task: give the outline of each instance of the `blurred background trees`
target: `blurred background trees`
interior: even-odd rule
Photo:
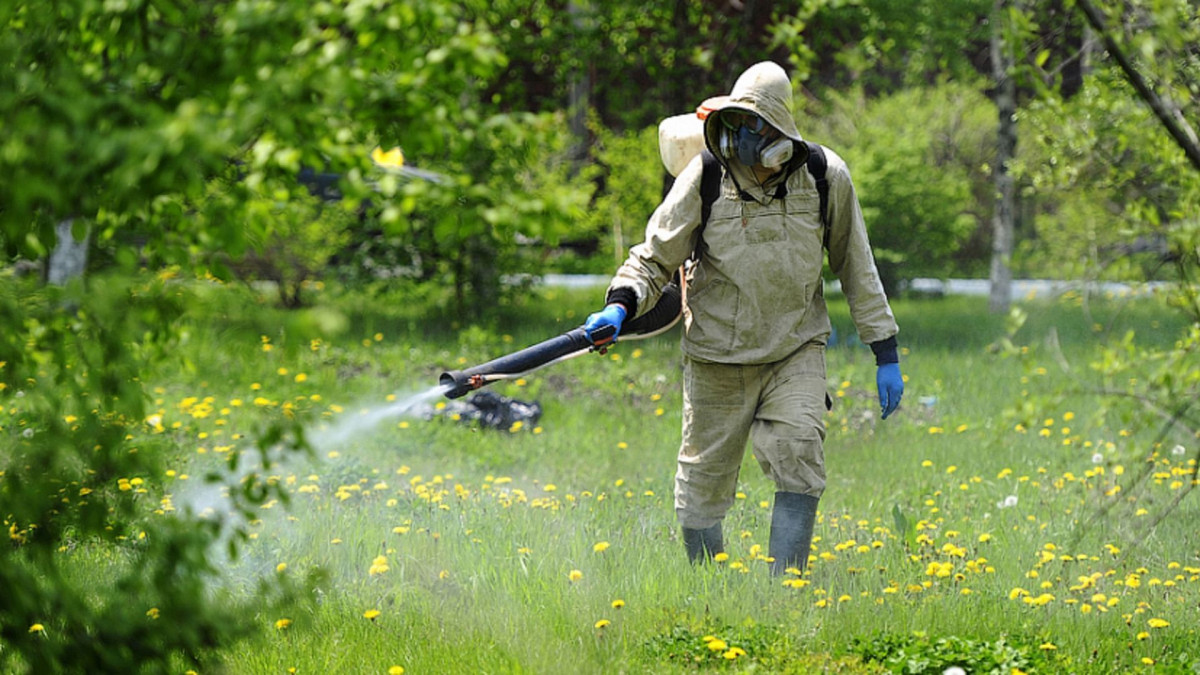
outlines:
[[[1147,226],[1144,219],[1187,210],[1168,203],[1190,193],[1178,180],[1170,137],[1140,122],[1151,119],[1106,56],[1104,44],[1072,2],[956,0],[939,4],[882,0],[681,3],[502,1],[426,5],[382,1],[307,5],[289,3],[67,3],[55,12],[37,12],[22,4],[3,10],[13,30],[0,43],[0,54],[14,66],[2,74],[9,132],[0,161],[6,174],[22,176],[1,186],[0,236],[8,255],[43,260],[56,241],[55,226],[69,219],[77,236],[90,234],[92,269],[118,264],[180,265],[226,278],[233,272],[278,281],[283,276],[260,258],[280,237],[303,244],[308,264],[332,279],[435,282],[451,290],[457,312],[483,313],[511,288],[502,281],[547,270],[604,272],[639,236],[663,180],[651,129],[663,118],[725,91],[750,63],[770,57],[790,67],[797,89],[799,128],[850,159],[890,289],[902,289],[905,278],[987,275],[998,243],[1005,265],[1019,276],[1080,276],[1085,265],[1113,279],[1176,272],[1160,267],[1169,237],[1134,235],[1137,246],[1118,246],[1112,225]],[[1192,105],[1189,9],[1132,6],[1111,25],[1182,117]],[[349,215],[321,214],[342,231],[317,234],[316,210],[284,206],[307,197],[296,177],[303,168],[334,177],[323,197]],[[399,148],[406,168],[420,171],[384,171],[368,159],[373,148]],[[999,175],[1015,185],[1009,206],[997,202]],[[1140,25],[1172,26],[1148,44]],[[1011,160],[998,161],[997,151],[1016,152]],[[303,303],[293,288],[280,296]],[[1096,210],[1103,200],[1121,209]]]

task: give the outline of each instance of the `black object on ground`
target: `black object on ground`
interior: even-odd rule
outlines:
[[[542,407],[538,401],[528,402],[499,395],[491,391],[479,391],[465,400],[456,400],[449,402],[439,410],[435,410],[435,414],[443,416],[458,415],[460,421],[469,423],[477,422],[481,427],[504,430],[509,430],[517,422],[532,426],[537,424],[542,414]]]

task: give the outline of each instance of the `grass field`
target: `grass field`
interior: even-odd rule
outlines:
[[[149,382],[158,411],[146,428],[179,449],[166,476],[141,476],[147,513],[221,507],[221,497],[198,478],[231,454],[246,449],[265,421],[295,417],[312,420],[313,455],[288,457],[267,473],[291,498],[263,504],[240,557],[220,573],[220,586],[236,595],[265,579],[307,580],[307,601],[263,608],[253,619],[263,630],[230,651],[206,656],[207,673],[574,673],[730,670],[741,672],[940,673],[955,664],[971,672],[1195,672],[1200,665],[1200,544],[1195,497],[1171,501],[1192,488],[1196,439],[1159,439],[1160,428],[1110,406],[1102,417],[1097,377],[1089,367],[1102,344],[1133,329],[1142,343],[1171,345],[1184,329],[1182,319],[1150,298],[1133,302],[1032,299],[1020,304],[1029,319],[1013,336],[1013,356],[989,347],[1006,335],[1006,319],[988,315],[980,298],[896,301],[907,388],[902,408],[886,422],[878,420],[871,351],[855,341],[843,300],[830,298],[839,341],[829,349],[828,480],[809,569],[803,577],[772,578],[765,560],[773,488],[747,452],[736,506],[726,519],[727,561],[695,568],[686,563],[672,508],[672,482],[680,425],[678,332],[562,363],[493,389],[544,406],[540,422],[497,431],[458,423],[432,405],[425,414],[388,415],[383,412],[434,387],[439,372],[489,360],[581,324],[599,292],[559,291],[536,293],[489,328],[419,314],[399,301],[325,295],[307,315],[282,315],[235,291],[212,291],[180,346],[179,364]]]

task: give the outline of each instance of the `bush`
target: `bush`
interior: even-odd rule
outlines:
[[[968,85],[944,84],[934,88],[905,91],[884,98],[865,100],[861,91],[834,98],[827,112],[813,112],[808,129],[802,120],[801,133],[833,149],[847,161],[855,184],[880,272],[890,292],[902,277],[931,276],[944,278],[953,274],[971,274],[986,268],[988,259],[984,250],[964,250],[975,231],[990,226],[991,182],[982,168],[990,158],[993,145],[995,110],[983,96]]]

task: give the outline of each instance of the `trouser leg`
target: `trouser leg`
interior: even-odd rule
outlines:
[[[772,573],[780,574],[789,568],[803,570],[808,560],[819,499],[826,487],[823,451],[826,382],[825,375],[824,347],[811,344],[774,367],[763,383],[761,402],[752,429],[754,452],[763,470],[775,482],[776,490],[768,552],[774,561],[771,565]]]
[[[688,531],[707,531],[719,525],[735,499],[737,480],[749,433],[757,392],[746,392],[746,369],[740,366],[697,362],[684,358],[683,419],[682,438],[675,481],[675,509],[686,538],[699,536]],[[716,540],[710,533],[707,541],[714,544]],[[711,554],[718,552],[708,548]]]

